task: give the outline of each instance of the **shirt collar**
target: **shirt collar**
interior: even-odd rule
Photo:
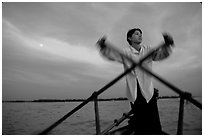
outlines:
[[[136,54],[142,53],[141,52],[143,48],[142,44],[140,50],[141,51],[138,51],[134,48],[131,46],[129,46],[131,51]]]

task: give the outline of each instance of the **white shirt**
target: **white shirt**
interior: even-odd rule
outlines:
[[[153,83],[152,81],[152,77],[148,74],[146,73],[138,67],[136,67],[136,68],[126,75],[126,94],[129,101],[134,103],[134,102],[137,98],[137,79],[140,85],[141,93],[148,103],[151,99],[153,95],[154,91]],[[108,47],[106,47],[102,50],[101,51],[102,55],[108,59],[113,61],[117,61],[123,64],[125,70],[131,67],[132,63],[132,62],[129,61],[124,57],[120,54]],[[152,61],[156,61],[161,60],[169,56],[170,50],[168,47],[163,47],[156,51],[155,52],[152,57],[144,61],[142,65],[150,70],[152,70]],[[150,46],[142,45],[141,46],[140,51],[135,50],[135,49],[130,46],[129,47],[129,48],[123,50],[124,54],[136,61],[138,62],[141,58],[145,56],[150,50]]]

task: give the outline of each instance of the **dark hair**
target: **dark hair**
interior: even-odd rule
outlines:
[[[131,42],[128,38],[132,37],[133,33],[137,30],[138,31],[142,34],[142,30],[138,28],[132,28],[134,29],[130,29],[127,33],[127,40],[130,46],[131,44]]]

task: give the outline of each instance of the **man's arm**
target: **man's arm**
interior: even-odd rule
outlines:
[[[110,47],[106,46],[106,39],[107,38],[103,37],[96,42],[98,43],[96,43],[100,50],[100,54],[101,53],[103,57],[107,58],[108,60],[115,61],[122,63],[123,63],[123,59],[122,55],[115,50],[111,49]]]

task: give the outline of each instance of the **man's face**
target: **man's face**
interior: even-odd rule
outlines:
[[[135,43],[140,44],[142,41],[142,33],[141,35],[140,31],[136,30],[132,35],[133,36],[129,39],[133,42],[131,43]]]

